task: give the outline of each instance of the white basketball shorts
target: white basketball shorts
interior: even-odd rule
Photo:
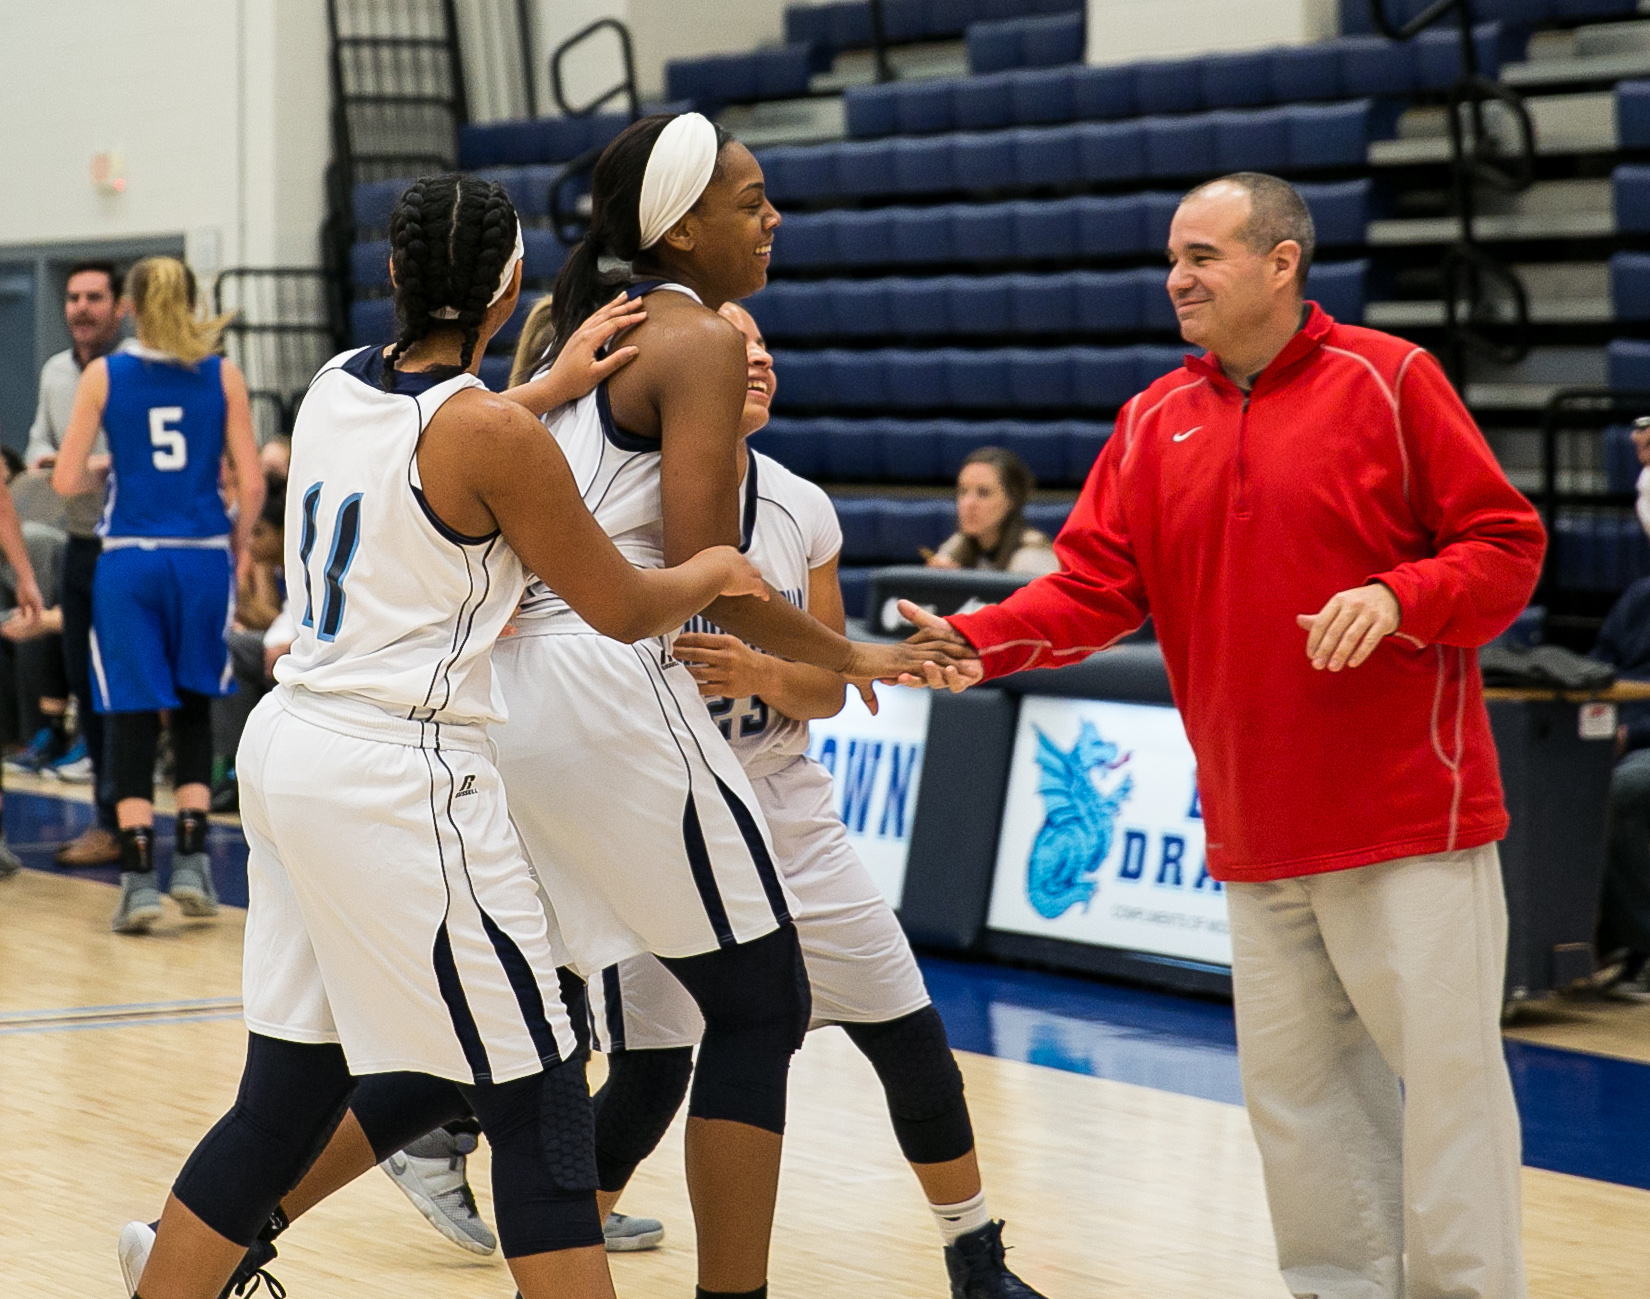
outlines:
[[[393,716],[367,702],[280,686],[257,705],[246,725],[238,756],[250,897],[244,948],[244,1005],[250,1031],[304,1043],[341,1042],[353,1074],[414,1070],[462,1083],[506,1082],[572,1056],[579,1047],[561,992],[548,919],[509,813],[483,728],[426,725]]]
[[[492,730],[514,818],[550,900],[574,969],[586,978],[608,965],[645,952],[681,958],[760,938],[790,918],[795,906],[774,865],[770,838],[749,781],[710,718],[684,665],[662,657],[657,641],[626,646],[591,632],[536,632],[529,627],[497,644],[492,662],[510,720]]]
[[[796,925],[813,996],[812,1024],[887,1022],[919,1010],[931,1001],[909,943],[895,916],[852,847],[835,808],[834,786],[829,771],[810,759],[799,756],[778,771],[751,782],[769,826],[781,875],[797,899]],[[609,966],[588,983],[593,1042],[599,1050],[653,1049],[697,1044],[704,1026],[696,1005],[665,967],[647,955]]]

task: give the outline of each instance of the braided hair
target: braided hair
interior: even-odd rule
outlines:
[[[418,179],[400,196],[390,218],[390,238],[395,279],[395,303],[400,332],[387,358],[383,381],[386,389],[393,387],[395,362],[438,328],[453,327],[462,331],[463,341],[459,369],[468,369],[480,339],[480,330],[503,269],[513,252],[518,224],[517,213],[501,185],[452,173]],[[444,307],[458,310],[456,320],[439,319],[433,314]]]
[[[548,355],[552,360],[580,325],[613,296],[617,288],[636,279],[629,264],[642,255],[639,213],[642,187],[653,146],[675,115],[657,113],[635,121],[611,141],[597,161],[591,176],[591,223],[585,236],[572,248],[552,289],[553,344]],[[712,184],[721,172],[720,149],[733,139],[722,127],[716,126],[718,158]]]

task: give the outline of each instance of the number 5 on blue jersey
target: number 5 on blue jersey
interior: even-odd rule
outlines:
[[[360,534],[361,493],[356,493],[346,498],[339,506],[323,575],[324,589],[319,625],[314,622],[310,561],[317,539],[317,516],[323,484],[316,483],[306,490],[303,499],[303,513],[300,546],[300,560],[304,573],[306,608],[301,625],[308,627],[315,626],[318,640],[334,642],[340,628],[345,606],[344,580],[358,547]]]

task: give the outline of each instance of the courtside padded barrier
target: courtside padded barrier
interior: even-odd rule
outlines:
[[[972,23],[1083,11],[1083,0],[883,0],[884,38],[890,45],[961,38]],[[870,46],[873,40],[870,7],[866,0],[841,0],[837,3],[787,6],[784,16],[785,41],[813,46],[820,71],[826,69],[837,52]]]
[[[987,265],[1161,257],[1180,191],[1030,200],[787,214],[775,237],[774,269],[785,271],[843,267],[922,267],[956,265]],[[1373,181],[1366,178],[1340,182],[1299,184],[1298,188],[1313,214],[1319,248],[1363,245],[1372,211]]]
[[[1178,323],[1165,286],[1167,270],[1161,265],[1130,270],[816,281],[775,281],[746,303],[768,339],[817,341],[832,338],[919,338],[1131,334],[1143,331],[1178,332]],[[1368,261],[1314,264],[1309,275],[1307,294],[1338,320],[1362,323],[1369,265]]]
[[[956,506],[950,498],[900,499],[865,497],[837,497],[833,501],[843,533],[842,561],[849,564],[873,562],[919,563],[921,549],[936,549],[956,530]],[[1049,503],[1032,502],[1025,509],[1026,522],[1053,538],[1059,531],[1072,509],[1071,502]]]
[[[853,351],[831,348],[814,351],[775,350],[774,361],[781,379],[775,399],[782,411],[876,410],[880,412],[961,410],[1015,412],[1030,410],[1113,412],[1137,392],[1183,364],[1184,347],[1135,345],[1115,348],[1080,347],[969,349],[954,348]]]
[[[1354,101],[1063,125],[772,148],[759,152],[769,196],[777,202],[829,202],[843,199],[1035,190],[1144,181],[1157,177],[1181,179],[1246,169],[1290,173],[1365,166],[1370,142],[1393,133],[1398,106],[1361,98]]]
[[[974,73],[988,73],[1019,68],[1045,68],[1080,63],[1084,60],[1086,31],[1085,14],[1081,11],[1046,16],[979,22],[968,26],[966,39],[969,67]]]
[[[1480,20],[1498,20],[1510,25],[1519,24],[1533,26],[1545,23],[1626,16],[1637,12],[1637,0],[1474,0],[1473,15]],[[1374,29],[1368,0],[1340,0],[1341,32],[1348,34],[1373,34]],[[1388,21],[1397,25],[1408,22],[1431,5],[1435,0],[1383,0]],[[1452,18],[1442,25],[1453,24]]]
[[[1036,422],[1020,420],[982,421],[773,417],[764,429],[751,437],[751,444],[805,478],[841,482],[936,483],[953,481],[967,455],[984,446],[1001,446],[1015,452],[1024,460],[1042,487],[1081,485],[1113,430],[1110,422],[1063,420]]]
[[[1401,44],[1373,36],[1344,37],[1319,44],[1103,66],[1059,66],[972,76],[849,87],[843,96],[849,137],[866,138],[1092,120],[1120,120],[1138,116],[1369,97],[1409,97],[1420,91],[1445,89],[1460,76],[1459,39],[1452,27],[1439,27]],[[1496,77],[1503,59],[1513,54],[1507,29],[1500,23],[1483,23],[1474,29],[1482,75]]]

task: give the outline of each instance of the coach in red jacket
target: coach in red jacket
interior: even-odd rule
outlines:
[[[1434,359],[1414,343],[1337,323],[1301,295],[1314,244],[1310,214],[1295,190],[1275,177],[1241,173],[1198,188],[1181,204],[1171,228],[1169,289],[1185,340],[1208,350],[1127,403],[1055,548],[1063,567],[994,606],[948,620],[979,661],[928,670],[928,684],[959,689],[987,677],[1081,660],[1154,617],[1174,693],[1198,761],[1209,869],[1228,891],[1240,1060],[1285,1278],[1295,1296],[1522,1299],[1518,1122],[1499,1035],[1507,920],[1496,845],[1508,824],[1474,650],[1506,629],[1531,596],[1545,541],[1536,512],[1512,486]],[[906,616],[942,632],[946,624],[907,604]]]

